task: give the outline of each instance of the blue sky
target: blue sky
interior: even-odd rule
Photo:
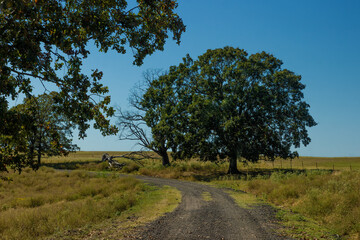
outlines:
[[[298,149],[299,154],[303,156],[360,156],[360,79],[359,75],[360,65],[360,1],[350,0],[327,1],[263,0],[242,1],[236,0],[218,1],[212,0],[179,1],[177,12],[182,18],[187,27],[180,46],[176,45],[174,41],[169,39],[163,52],[158,52],[146,58],[144,64],[140,67],[133,66],[131,51],[124,55],[111,52],[105,53],[97,53],[94,47],[92,53],[84,63],[84,71],[97,68],[104,72],[104,84],[109,86],[113,106],[119,106],[124,109],[128,108],[128,102],[129,90],[142,78],[142,74],[146,69],[157,68],[166,70],[169,66],[179,64],[184,56],[189,53],[193,59],[202,54],[208,49],[220,48],[226,46],[238,47],[244,49],[250,54],[262,51],[269,52],[284,62],[284,67],[302,76],[302,82],[306,85],[305,94],[305,101],[310,104],[310,112],[319,125],[308,130],[312,141],[308,146]],[[116,136],[103,138],[97,131],[90,128],[87,139],[74,141],[85,151],[123,151],[135,149],[134,142],[119,141]]]

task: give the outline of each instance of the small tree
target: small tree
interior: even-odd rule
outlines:
[[[202,159],[228,158],[230,163],[228,173],[238,173],[237,162],[239,157],[255,163],[261,157],[273,160],[277,157],[287,158],[291,159],[299,155],[296,151],[292,151],[291,147],[299,147],[301,143],[306,146],[310,141],[307,131],[307,127],[316,126],[315,122],[309,113],[309,105],[302,100],[303,96],[302,90],[306,87],[300,82],[301,77],[286,69],[281,69],[282,62],[270,54],[264,52],[255,54],[249,56],[245,51],[237,48],[227,47],[221,49],[209,50],[194,62],[188,55],[178,67],[171,67],[169,73],[153,83],[145,95],[146,121],[154,133],[159,129],[166,129],[166,133],[171,132],[172,136],[166,135],[170,141],[174,156],[182,158],[198,156]],[[158,124],[152,125],[154,118]]]
[[[22,152],[29,156],[37,156],[37,166],[41,165],[41,159],[42,155],[51,156],[67,155],[71,152],[78,150],[78,146],[72,143],[72,131],[74,126],[65,115],[60,112],[58,112],[54,100],[57,94],[56,92],[52,92],[49,94],[43,94],[37,97],[25,98],[23,104],[18,105],[12,109],[13,111],[21,114],[24,116],[28,116],[28,118],[25,122],[19,123],[23,133],[19,133],[22,137],[21,145],[23,145]]]

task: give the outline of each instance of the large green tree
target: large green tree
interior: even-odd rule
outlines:
[[[167,76],[158,79],[147,92],[147,102],[152,106],[147,113],[149,117],[158,112],[158,106],[164,98],[159,97],[157,86],[163,86],[164,89],[169,88],[165,93],[175,93],[178,101],[169,106],[166,117],[157,121],[165,121],[161,128],[175,133],[172,139],[172,150],[175,157],[185,158],[196,156],[208,160],[223,158],[229,159],[229,173],[238,173],[237,164],[238,157],[254,163],[261,158],[273,160],[277,157],[293,159],[299,154],[291,148],[297,148],[301,144],[306,145],[310,143],[307,128],[317,125],[309,113],[309,106],[303,99],[303,91],[305,87],[301,82],[301,77],[286,69],[281,68],[282,62],[270,54],[264,52],[255,54],[249,56],[245,51],[237,48],[227,47],[221,49],[209,50],[194,61],[188,55],[179,66],[171,67]]]
[[[95,120],[94,127],[100,130],[104,135],[117,133],[117,128],[110,124],[108,117],[114,114],[113,108],[109,107],[110,97],[106,96],[108,89],[100,83],[103,73],[95,68],[90,76],[82,73],[82,62],[89,54],[89,46],[95,44],[100,51],[106,52],[110,49],[122,54],[126,52],[126,47],[131,48],[134,55],[134,64],[141,65],[145,56],[152,54],[155,50],[163,50],[169,32],[173,33],[173,39],[179,43],[181,34],[185,31],[185,27],[180,17],[174,12],[178,2],[169,0],[138,0],[134,6],[128,6],[127,0],[34,0],[30,1],[20,0],[0,0],[0,122],[4,123],[0,127],[0,134],[8,137],[17,138],[18,132],[12,122],[14,111],[9,111],[9,99],[16,99],[21,93],[31,98],[35,81],[43,84],[45,90],[49,88],[57,88],[58,93],[54,100],[58,107],[56,111],[62,112],[71,122],[77,125],[80,138],[85,137],[90,120]],[[2,152],[0,156],[1,166],[12,166],[17,161],[19,167],[27,164],[32,159],[27,159],[20,163],[18,159],[12,158],[10,153],[13,149],[8,149],[10,152]],[[18,117],[18,121],[25,120],[24,116]]]

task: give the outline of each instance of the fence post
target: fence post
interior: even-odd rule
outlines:
[[[316,169],[318,169],[318,166],[316,161]]]

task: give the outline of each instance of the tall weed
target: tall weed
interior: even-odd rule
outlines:
[[[326,225],[335,230],[342,236],[359,236],[360,232],[360,172],[354,171],[347,171],[331,173],[320,171],[307,171],[309,172],[295,174],[293,173],[275,173],[268,179],[253,179],[241,185],[242,189],[263,197],[267,200],[279,205],[285,206],[290,208],[294,211],[316,220]]]

